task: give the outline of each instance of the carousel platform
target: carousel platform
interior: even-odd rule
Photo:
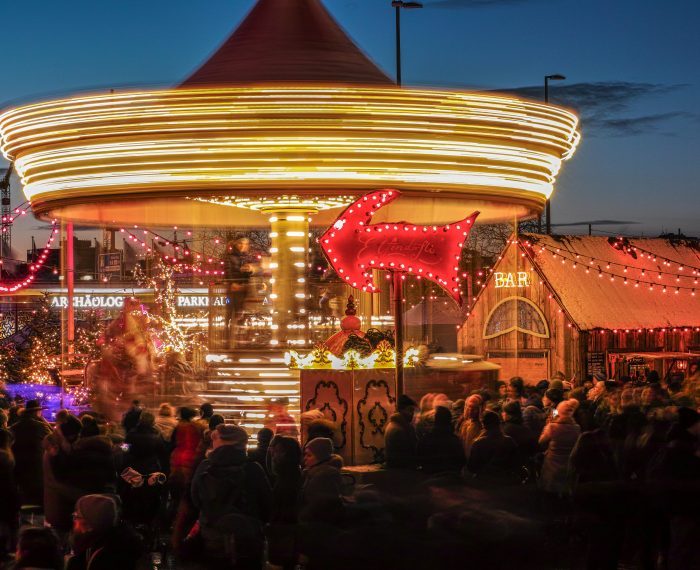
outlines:
[[[213,404],[215,413],[223,415],[227,420],[234,421],[246,429],[252,436],[264,426],[264,421],[272,401],[287,398],[289,404],[288,411],[297,418],[299,412],[299,370],[291,370],[285,365],[283,350],[257,349],[239,349],[237,350],[220,350],[207,355],[208,373],[202,389],[197,392],[198,399],[202,402],[209,402]]]

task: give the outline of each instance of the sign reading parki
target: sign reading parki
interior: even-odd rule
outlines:
[[[73,307],[79,309],[91,309],[95,308],[106,309],[119,309],[123,308],[127,295],[101,295],[79,294],[74,296],[73,301]],[[177,295],[176,304],[178,308],[206,308],[210,305],[208,296],[204,295]],[[60,309],[67,308],[68,304],[68,297],[64,295],[51,296],[50,307]],[[226,296],[218,296],[213,299],[213,306],[225,306],[226,302]]]
[[[494,272],[494,278],[495,288],[524,288],[531,285],[531,280],[529,272],[521,271],[516,272]]]

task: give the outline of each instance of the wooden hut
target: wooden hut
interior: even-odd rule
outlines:
[[[690,362],[700,358],[700,250],[697,240],[655,238],[610,238],[595,236],[520,235],[511,239],[494,267],[490,270],[459,334],[459,344],[461,352],[483,354],[488,360],[501,365],[501,379],[519,375],[531,384],[560,372],[578,383],[588,375],[603,371],[608,377],[637,376],[654,369],[662,375],[685,372]]]

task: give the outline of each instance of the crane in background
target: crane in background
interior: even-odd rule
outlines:
[[[12,233],[10,180],[13,167],[11,163],[5,170],[0,181],[0,213],[2,218],[0,233],[0,259],[11,255],[11,245],[12,241],[11,236]]]

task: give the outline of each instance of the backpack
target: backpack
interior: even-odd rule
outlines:
[[[207,522],[210,526],[216,525],[221,518],[232,513],[244,514],[248,512],[247,506],[248,498],[245,492],[246,475],[244,465],[238,466],[209,466],[202,475],[201,484],[201,495],[202,509],[205,513]]]

